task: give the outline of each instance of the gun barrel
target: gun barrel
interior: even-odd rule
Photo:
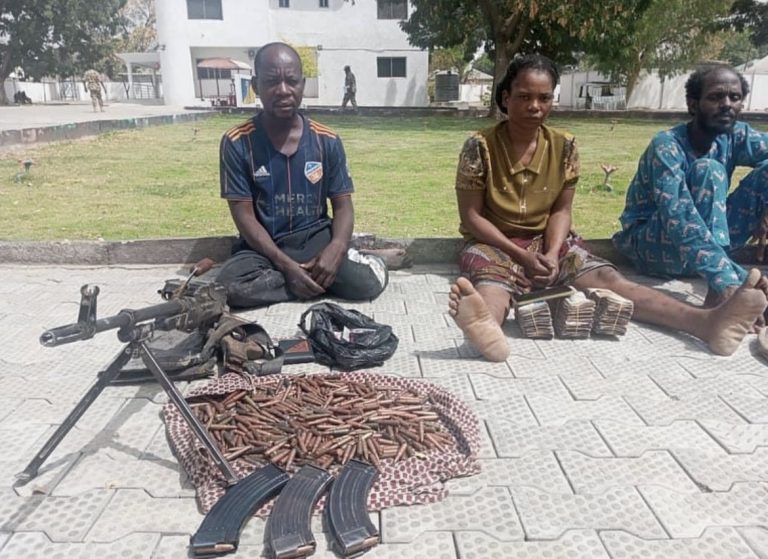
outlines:
[[[123,309],[115,315],[97,320],[93,323],[81,322],[66,325],[46,330],[40,337],[40,344],[46,347],[53,347],[92,338],[95,334],[112,329],[128,328],[145,321],[174,315],[184,311],[185,306],[181,301],[174,300],[136,310],[128,309]]]

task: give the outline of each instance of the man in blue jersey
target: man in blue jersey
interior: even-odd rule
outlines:
[[[220,149],[221,196],[227,201],[240,237],[233,248],[233,255],[222,267],[216,280],[228,288],[228,302],[234,307],[257,307],[294,299],[309,299],[326,293],[349,300],[373,299],[382,292],[387,282],[387,269],[378,256],[360,254],[349,246],[355,220],[351,195],[354,189],[341,139],[331,130],[299,113],[305,83],[300,57],[294,49],[283,43],[270,43],[259,49],[254,64],[253,86],[264,108],[258,115],[227,132],[222,139]],[[328,214],[327,200],[333,208],[333,219]]]
[[[637,172],[627,192],[626,206],[621,218],[622,230],[614,235],[613,241],[617,248],[630,259],[641,273],[659,276],[702,276],[709,286],[705,306],[715,306],[730,298],[747,277],[747,272],[731,259],[731,252],[745,245],[751,238],[764,239],[767,231],[765,210],[768,197],[768,134],[757,131],[745,123],[736,120],[749,89],[744,77],[727,64],[704,65],[692,73],[686,84],[686,98],[691,121],[656,135],[640,160]],[[753,167],[729,196],[731,176],[736,166]],[[764,276],[756,286],[768,294],[768,282]]]

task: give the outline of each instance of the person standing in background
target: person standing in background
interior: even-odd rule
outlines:
[[[97,71],[93,69],[88,69],[83,76],[83,82],[86,92],[90,93],[94,113],[97,109],[97,103],[101,112],[104,111],[101,91],[103,87],[106,94],[106,89]]]
[[[348,102],[351,102],[353,109],[357,111],[356,92],[356,78],[349,65],[344,66],[345,78],[345,91],[341,109],[345,109]]]

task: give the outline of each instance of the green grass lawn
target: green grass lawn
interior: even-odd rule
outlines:
[[[218,143],[223,131],[244,120],[244,116],[222,116],[196,122],[111,133],[87,140],[10,151],[0,154],[0,240],[104,239],[109,240],[166,237],[205,236],[235,233],[225,202],[219,198],[218,173]],[[453,186],[459,149],[470,132],[493,124],[490,120],[441,116],[419,118],[324,116],[317,119],[336,130],[343,138],[355,184],[356,231],[391,237],[457,236],[457,214]],[[575,227],[587,238],[605,238],[617,229],[626,189],[639,157],[652,135],[673,122],[553,118],[549,124],[570,130],[578,137],[583,171],[575,203]],[[612,177],[613,193],[597,190],[604,177],[599,163],[608,163],[619,167]],[[18,179],[19,159],[29,157],[34,161],[29,174]]]

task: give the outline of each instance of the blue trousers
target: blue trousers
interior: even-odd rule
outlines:
[[[691,167],[686,176],[686,182],[694,202],[695,209],[713,236],[711,243],[717,243],[729,252],[744,246],[754,233],[768,204],[768,161],[762,163],[753,169],[723,201],[729,186],[729,179],[725,167],[714,159],[698,159]],[[666,224],[657,211],[647,220],[615,234],[613,240],[616,247],[631,260],[639,272],[648,275],[666,277],[705,275],[703,270],[716,268],[720,256],[706,256],[708,245],[693,246],[693,252],[701,255],[694,263],[683,257],[679,248],[680,244],[668,236]],[[734,264],[736,275],[731,284],[736,285],[742,283],[746,277],[746,270]],[[676,229],[684,236],[686,229],[684,225]]]

